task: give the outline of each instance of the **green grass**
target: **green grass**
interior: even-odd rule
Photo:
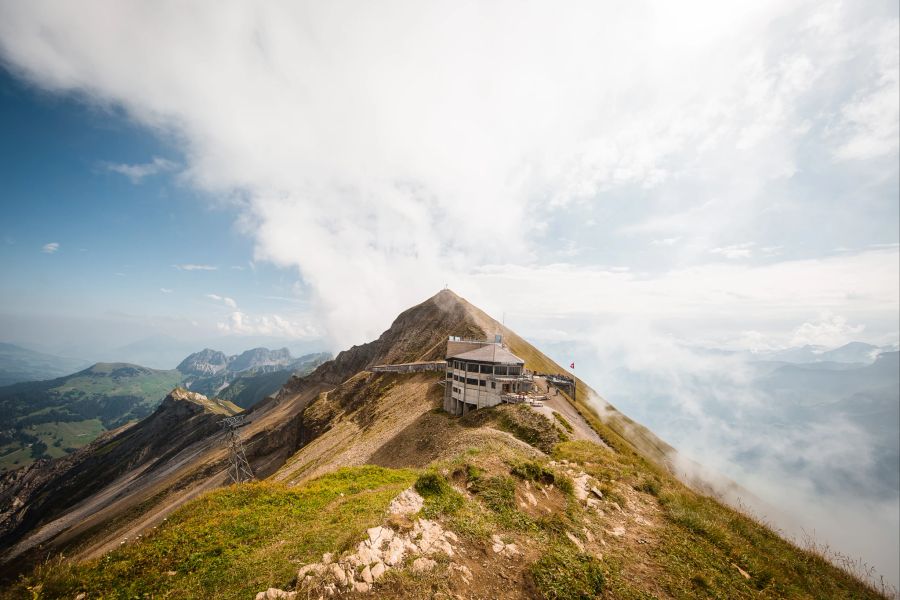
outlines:
[[[420,475],[415,484],[415,489],[424,499],[423,513],[429,518],[434,518],[440,515],[451,515],[457,513],[465,502],[464,496],[452,488],[446,478],[436,471],[431,470]]]
[[[554,418],[564,429],[570,433],[574,433],[574,429],[572,425],[559,413],[555,411],[552,412]]]
[[[54,458],[62,457],[72,450],[88,444],[99,436],[105,429],[99,419],[87,419],[82,421],[41,423],[24,429],[25,433],[38,439],[46,448],[45,455]],[[0,448],[0,471],[8,469],[15,469],[31,464],[35,460],[29,447],[17,440]]]
[[[556,447],[553,457],[575,462],[597,479],[605,500],[623,504],[626,500],[619,491],[629,487],[645,494],[661,509],[661,523],[653,530],[657,540],[636,550],[629,546],[608,546],[604,556],[607,597],[627,599],[652,597],[660,593],[677,598],[882,598],[873,589],[818,555],[800,548],[781,537],[761,523],[710,498],[697,494],[647,461],[633,454],[615,453],[586,442],[567,442]],[[648,588],[648,576],[652,578],[653,587]],[[744,577],[739,568],[751,577]]]
[[[43,423],[27,428],[26,432],[39,438],[48,446],[48,454],[55,458],[66,454],[65,448],[78,448],[91,442],[105,430],[99,419],[88,419],[83,421],[50,423]]]
[[[547,600],[590,600],[596,598],[603,592],[604,578],[600,561],[592,556],[579,552],[571,546],[557,545],[544,555],[530,567],[530,573],[540,594]]]
[[[465,426],[483,426],[489,424],[495,424],[498,428],[508,432],[522,441],[548,454],[552,452],[555,445],[567,439],[565,434],[553,425],[548,418],[524,404],[517,405],[503,405],[471,412],[461,419],[461,423]]]
[[[131,366],[118,363],[100,363],[82,374],[68,377],[65,382],[51,390],[61,396],[72,392],[82,395],[133,395],[143,397],[145,403],[152,404],[158,402],[182,380],[182,374],[175,370],[166,371],[136,368],[133,375],[128,370]],[[123,376],[115,376],[119,372],[123,372]]]
[[[515,464],[511,470],[511,474],[525,480],[538,482],[546,484],[553,484],[556,478],[555,475],[551,470],[547,469],[540,464],[534,461],[524,461]]]
[[[191,598],[249,598],[271,586],[289,588],[300,564],[318,560],[324,552],[349,548],[362,537],[366,528],[380,522],[391,499],[416,480],[415,472],[366,466],[338,470],[297,488],[270,483],[255,483],[221,489],[206,495],[177,511],[160,527],[139,541],[122,547],[100,559],[76,565],[59,560],[48,562],[5,593],[4,598],[30,597],[26,588],[41,584],[44,598],[70,598],[82,591],[89,592],[92,597],[123,598],[163,597],[172,599]]]

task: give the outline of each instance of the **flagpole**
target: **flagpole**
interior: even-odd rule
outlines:
[[[573,386],[572,391],[573,405],[577,400],[577,382],[574,373],[575,365],[575,361],[571,362],[572,376]]]

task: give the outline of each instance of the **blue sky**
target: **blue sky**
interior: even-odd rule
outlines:
[[[465,4],[454,11],[392,3],[390,26],[360,7],[236,7],[172,18],[177,11],[97,4],[52,9],[42,3],[4,8],[0,25],[3,231],[1,320],[9,338],[35,346],[80,352],[113,348],[153,335],[189,340],[277,338],[341,348],[376,337],[398,312],[448,285],[534,339],[602,338],[604,330],[635,321],[688,343],[757,350],[807,343],[831,345],[854,339],[890,344],[898,338],[897,6],[890,2],[722,4],[697,0],[677,8],[651,2],[620,10],[584,3],[560,15],[541,5],[524,12]]]
[[[68,340],[58,340],[58,319],[44,326],[48,316],[81,323],[90,331],[98,321],[110,328],[110,334],[67,349],[99,356],[112,347],[157,334],[200,339],[218,336],[215,319],[227,315],[231,307],[210,295],[230,298],[254,310],[295,311],[303,301],[294,294],[296,278],[266,263],[253,263],[253,241],[234,227],[235,211],[204,198],[177,179],[182,159],[176,140],[156,135],[131,122],[118,111],[98,108],[78,97],[48,94],[0,69],[0,159],[3,206],[0,288],[4,300],[0,311],[13,340],[35,347],[65,352]],[[151,164],[156,159],[167,161],[158,172],[136,177],[116,171],[117,166]],[[73,332],[83,331],[73,323]]]

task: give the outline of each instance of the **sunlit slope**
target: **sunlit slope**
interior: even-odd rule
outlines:
[[[370,466],[345,467],[293,486],[271,481],[234,486],[211,492],[179,509],[157,528],[99,558],[77,563],[56,558],[5,590],[4,598],[18,598],[39,586],[45,598],[71,598],[84,591],[101,597],[250,598],[271,587],[298,592],[299,597],[319,597],[330,585],[335,597],[414,598],[446,597],[575,599],[580,598],[879,598],[877,593],[819,557],[793,546],[762,525],[684,486],[668,473],[635,456],[585,442],[554,442],[550,455],[522,439],[531,437],[527,425],[519,429],[520,438],[503,431],[499,412],[531,412],[526,406],[482,410],[463,419],[445,417],[462,442],[418,470]],[[399,534],[420,527],[423,519],[444,531],[450,546],[428,553],[430,563],[419,561],[421,551],[411,547],[360,595],[328,571],[310,578],[297,577],[298,569],[326,558],[330,564],[346,565],[379,525]],[[425,499],[420,511],[401,515],[389,514],[393,499],[410,486]],[[363,582],[363,566],[357,562],[349,576]]]

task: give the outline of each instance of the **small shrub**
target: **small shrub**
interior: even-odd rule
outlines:
[[[564,494],[569,497],[574,496],[574,483],[569,477],[564,475],[556,474],[555,477],[555,484],[558,489]]]
[[[545,484],[549,484],[554,483],[555,479],[554,473],[548,470],[538,463],[533,461],[526,461],[516,464],[511,470],[512,474],[524,480],[533,481]]]
[[[424,497],[442,495],[451,489],[445,477],[438,473],[433,471],[428,471],[419,476],[414,485],[417,492]]]
[[[443,475],[434,471],[428,471],[419,476],[414,485],[415,489],[425,500],[423,511],[425,515],[432,518],[441,514],[453,514],[460,509],[465,501],[461,494],[454,489]]]
[[[502,476],[498,476],[485,479],[481,479],[474,484],[472,489],[485,503],[490,509],[496,512],[503,512],[515,509],[515,483],[510,477]]]
[[[633,486],[635,490],[655,496],[659,496],[661,490],[661,486],[659,480],[647,478],[640,482],[640,483]]]
[[[570,433],[574,433],[574,429],[572,425],[559,413],[553,410],[553,415],[556,421],[560,423],[560,425]]]
[[[599,489],[603,495],[604,500],[618,504],[621,508],[625,508],[627,505],[625,498],[613,487],[606,485],[601,485]]]
[[[551,513],[553,514],[543,515],[537,518],[536,523],[539,528],[547,532],[562,538],[568,530],[574,529],[574,525],[571,519],[564,515],[559,513]]]
[[[559,545],[541,558],[530,567],[530,573],[541,596],[547,600],[589,600],[597,597],[603,592],[604,578],[600,562],[594,557]]]

